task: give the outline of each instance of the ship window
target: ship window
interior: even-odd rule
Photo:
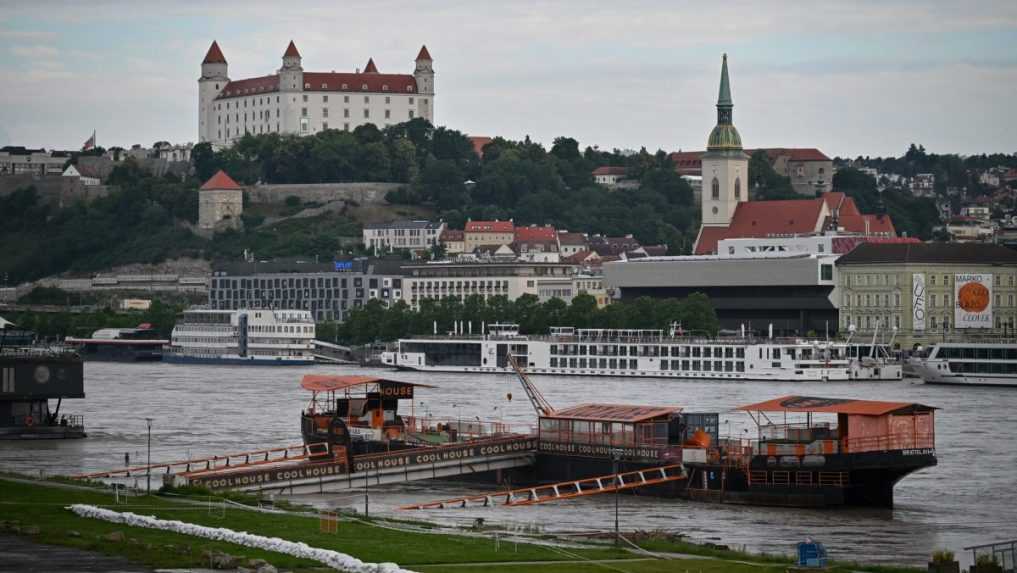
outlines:
[[[707,358],[711,357],[711,353],[712,351],[711,347],[704,347],[702,350],[703,353],[702,356]]]
[[[609,360],[609,368],[612,369],[616,369],[617,367],[617,359],[613,358]]]
[[[629,361],[630,369],[637,369],[637,360],[633,359],[630,359]]]

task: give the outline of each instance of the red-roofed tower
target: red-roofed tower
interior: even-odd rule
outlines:
[[[432,118],[433,124],[433,97],[435,93],[435,73],[433,69],[433,61],[426,47],[422,46],[415,60],[415,68],[414,75],[417,85],[417,91],[419,95],[416,107],[415,113],[417,117]]]
[[[199,142],[216,140],[215,134],[210,132],[214,127],[211,120],[211,108],[213,101],[229,82],[227,61],[216,41],[213,41],[209,48],[201,65],[201,75],[199,79]]]
[[[293,41],[291,40],[282,57],[283,64],[279,71],[279,83],[280,91],[287,92],[299,91],[304,89],[302,58]]]
[[[378,69],[373,61],[373,58],[369,58],[369,59],[364,69],[364,73],[378,73]]]

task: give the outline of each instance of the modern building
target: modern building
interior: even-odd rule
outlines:
[[[871,335],[874,330],[890,333],[897,329],[897,344],[906,349],[946,339],[1012,336],[1017,316],[1017,252],[1001,246],[984,244],[922,243],[918,244],[864,244],[838,259],[840,324],[843,331],[853,324],[859,333]]]
[[[199,230],[208,233],[239,228],[241,224],[241,217],[243,210],[243,188],[238,184],[223,171],[219,170],[216,174],[203,184],[199,191],[199,217],[198,226]]]
[[[646,296],[656,298],[683,298],[698,292],[708,296],[716,311],[722,328],[734,330],[746,329],[766,333],[771,324],[776,335],[804,335],[810,331],[817,333],[836,332],[838,324],[835,265],[836,256],[807,254],[739,257],[703,256],[650,257],[603,263],[604,286],[618,298],[625,300]]]
[[[465,224],[464,235],[464,244],[465,252],[469,253],[481,246],[492,246],[511,245],[515,239],[515,227],[512,220],[506,221],[469,221]]]
[[[48,152],[44,149],[32,149],[16,146],[7,146],[0,149],[0,176],[17,175],[31,175],[39,177],[54,176],[61,176],[64,170],[64,164],[69,160],[69,155],[65,152]]]
[[[915,175],[911,182],[911,190],[913,195],[920,197],[928,197],[934,195],[935,185],[935,174],[931,173],[921,173]]]
[[[198,127],[199,141],[221,146],[230,145],[245,134],[277,133],[307,135],[330,129],[351,130],[368,123],[383,127],[420,117],[433,122],[435,91],[433,61],[426,47],[420,48],[412,74],[382,74],[371,58],[361,72],[304,72],[302,58],[292,40],[283,54],[281,67],[275,74],[236,80],[229,79],[227,61],[216,41],[212,43],[201,65]]]
[[[609,187],[614,187],[618,185],[620,181],[625,178],[626,171],[625,167],[617,166],[602,166],[593,170],[592,174],[596,183],[602,185]]]
[[[513,301],[526,293],[539,297],[542,286],[571,281],[576,267],[568,264],[493,260],[489,262],[435,262],[405,265],[402,294],[403,299],[413,308],[419,308],[420,302],[426,299],[456,298],[463,300],[472,295],[479,295],[487,299],[494,296],[504,296]]]
[[[996,230],[990,222],[982,220],[978,218],[967,216],[957,216],[949,219],[946,225],[946,231],[949,237],[952,242],[981,242],[992,241],[995,235]]]
[[[795,255],[825,255],[834,254],[839,255],[848,253],[860,244],[869,242],[880,243],[920,243],[920,239],[908,237],[901,238],[851,234],[829,233],[818,235],[747,238],[729,238],[718,241],[716,254],[721,257],[733,257],[740,258],[756,256]]]
[[[424,220],[402,220],[385,223],[365,225],[363,231],[363,238],[364,246],[376,254],[386,251],[400,250],[421,251],[428,250],[439,243],[440,236],[445,229],[446,225],[443,221],[435,222]]]
[[[361,258],[352,260],[321,263],[298,261],[277,261],[230,263],[213,266],[209,295],[209,306],[213,309],[290,309],[310,311],[316,321],[343,321],[348,312],[376,298],[387,305],[402,298],[402,279],[399,268],[402,261],[394,260]]]

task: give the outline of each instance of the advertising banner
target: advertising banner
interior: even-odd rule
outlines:
[[[992,305],[992,274],[955,274],[955,291],[954,295],[955,307],[954,326],[958,329],[983,328],[993,328]]]
[[[926,328],[926,275],[923,273],[913,273],[912,296],[912,330],[917,331],[924,331]]]

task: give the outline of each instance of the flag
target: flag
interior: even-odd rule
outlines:
[[[94,130],[92,136],[87,140],[85,142],[82,147],[82,151],[87,151],[95,148],[96,144],[96,134]]]

